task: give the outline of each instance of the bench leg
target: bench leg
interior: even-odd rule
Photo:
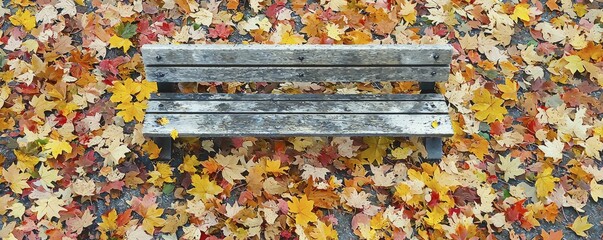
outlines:
[[[442,158],[443,154],[443,143],[441,138],[437,137],[426,137],[424,141],[426,150],[427,150],[427,160],[439,160]]]
[[[161,151],[159,155],[159,160],[171,160],[172,144],[172,139],[169,137],[154,137],[153,140],[161,149]]]

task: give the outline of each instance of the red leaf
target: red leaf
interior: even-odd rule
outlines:
[[[223,40],[227,39],[233,31],[234,31],[232,27],[225,24],[219,24],[214,28],[210,28],[209,31],[209,36],[212,38],[218,38],[218,37]]]
[[[510,222],[511,222],[523,219],[523,216],[528,210],[524,208],[523,203],[527,200],[525,199],[518,201],[505,211],[506,220]]]

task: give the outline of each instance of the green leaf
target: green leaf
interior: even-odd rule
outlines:
[[[504,189],[503,192],[503,199],[505,199],[511,196],[509,189]]]
[[[120,36],[122,38],[128,39],[132,37],[136,34],[137,26],[136,24],[126,23],[121,23],[116,27],[116,31],[119,37]]]
[[[171,183],[165,183],[163,187],[162,192],[167,195],[172,193],[174,191],[175,187],[175,185]]]

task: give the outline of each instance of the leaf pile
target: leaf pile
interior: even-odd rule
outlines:
[[[603,198],[603,96],[603,11],[597,1],[386,0],[364,1],[353,0],[291,1],[273,0],[148,1],[50,0],[46,1],[10,0],[0,7],[0,64],[0,188],[1,239],[159,239],[227,239],[250,238],[275,239],[337,239],[348,230],[363,239],[441,238],[448,239],[495,238],[500,232],[519,239],[518,229],[525,229],[543,239],[559,239],[569,235],[597,238],[588,234],[597,223],[585,213],[584,207]],[[147,100],[158,86],[146,80],[139,48],[152,43],[263,44],[452,44],[454,52],[449,81],[438,86],[450,104],[455,136],[445,141],[445,157],[438,163],[420,162],[426,153],[420,138],[315,138],[261,139],[255,138],[203,139],[179,138],[177,132],[171,133],[182,156],[169,161],[158,161],[159,146],[141,134]],[[181,92],[274,93],[418,93],[418,87],[414,82],[369,83],[219,83],[180,83]],[[580,215],[573,220],[565,218],[564,209],[574,209]],[[558,229],[537,231],[545,223],[555,224]],[[340,221],[343,214],[351,217],[351,224]]]

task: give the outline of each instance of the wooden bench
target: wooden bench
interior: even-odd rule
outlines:
[[[144,136],[153,137],[162,149],[161,158],[170,158],[171,150],[170,132],[175,129],[181,137],[224,137],[247,136],[272,137],[308,136],[383,136],[402,137],[415,136],[424,137],[429,159],[440,159],[442,155],[442,137],[452,136],[453,132],[446,102],[442,95],[435,93],[435,82],[448,80],[452,49],[449,45],[216,45],[143,45],[142,50],[147,80],[158,82],[159,92],[151,97],[147,109],[143,130]],[[322,94],[183,94],[174,92],[174,85],[179,82],[347,82],[400,81],[404,80],[418,80],[423,94],[375,94],[371,95],[349,94],[326,95]],[[167,118],[169,123],[162,125],[157,122],[162,118]]]

